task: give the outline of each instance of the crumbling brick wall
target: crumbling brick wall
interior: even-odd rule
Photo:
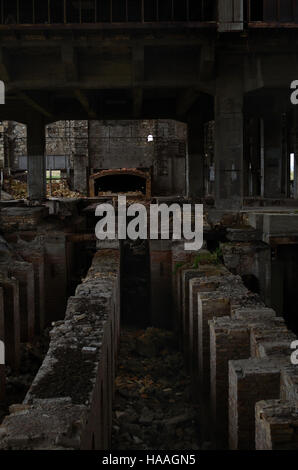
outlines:
[[[23,404],[11,407],[11,414],[6,417],[0,429],[0,449],[107,449],[110,442],[112,407],[115,367],[119,338],[119,250],[99,250],[94,257],[92,265],[85,280],[77,288],[75,295],[69,299],[64,321],[56,322],[51,332],[51,340],[49,350],[39,371],[25,399]]]
[[[297,414],[296,409],[298,386],[298,371],[290,362],[291,353],[290,344],[297,337],[287,329],[284,319],[276,316],[275,310],[266,307],[258,295],[249,291],[244,285],[240,276],[232,274],[221,265],[212,264],[212,257],[205,256],[206,260],[201,262],[195,269],[193,263],[184,263],[175,271],[175,304],[179,321],[185,358],[192,376],[194,398],[201,404],[201,415],[202,435],[204,440],[213,440],[218,448],[243,449],[297,449]]]
[[[73,189],[87,195],[88,189],[88,178],[92,173],[102,169],[127,168],[133,168],[152,169],[152,191],[154,195],[185,195],[186,181],[186,124],[171,120],[129,120],[115,121],[77,120],[75,121],[60,121],[50,124],[46,128],[46,156],[65,156],[69,163],[69,170],[73,170],[72,181]],[[6,165],[15,169],[19,167],[20,157],[27,156],[26,126],[19,123],[6,122],[6,130],[4,134],[6,141]],[[0,154],[1,152],[1,133],[0,135]],[[148,140],[148,136],[152,136],[153,140]]]

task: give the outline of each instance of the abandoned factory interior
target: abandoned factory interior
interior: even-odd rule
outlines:
[[[298,450],[298,308],[296,303],[298,283],[298,0],[0,0],[0,149],[0,450],[145,450]],[[148,211],[152,205],[167,212],[168,238],[161,227],[155,237],[124,237],[120,202],[126,202],[127,216],[124,229],[133,221],[132,212],[143,207],[148,216],[134,230],[151,229],[153,223]],[[175,210],[182,215],[187,207],[202,209],[191,214],[190,226],[201,220],[203,241],[198,248],[183,232],[175,237]],[[114,236],[98,236],[97,228],[104,219],[98,208],[113,212]]]

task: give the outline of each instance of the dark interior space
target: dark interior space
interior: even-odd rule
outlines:
[[[251,0],[249,1],[251,2],[247,1],[248,5],[250,2],[250,15],[249,20],[252,21],[262,21],[263,19],[263,1],[257,0]]]
[[[95,241],[84,241],[73,244],[72,263],[71,269],[69,269],[68,278],[68,295],[74,295],[76,287],[87,274],[92,262],[93,257],[96,252],[96,245]]]
[[[147,240],[138,240],[136,241],[126,240],[122,242],[121,249],[122,266],[121,271],[121,321],[123,325],[145,328],[151,324],[150,293],[150,270],[149,247]]]
[[[113,194],[122,193],[137,192],[146,193],[146,181],[144,178],[134,175],[130,175],[125,174],[121,175],[110,175],[99,178],[95,180],[95,196],[100,192],[109,192]]]
[[[255,276],[251,274],[247,274],[247,275],[241,275],[243,283],[251,292],[258,294],[260,294],[260,290],[259,281],[256,276]]]
[[[278,259],[282,261],[282,267],[281,274],[283,277],[282,281],[283,289],[281,293],[283,300],[283,314],[288,326],[293,332],[298,333],[298,311],[296,299],[298,280],[298,245],[284,245],[278,247]]]

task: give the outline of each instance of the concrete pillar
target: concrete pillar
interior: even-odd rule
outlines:
[[[215,110],[215,204],[218,209],[238,209],[242,207],[243,201],[243,157],[244,153],[243,148],[243,129],[244,125],[243,118],[243,95],[242,72],[242,62],[238,59],[223,56],[219,63],[218,76],[216,87]],[[231,70],[235,71],[231,75]]]
[[[188,370],[191,370],[192,365],[190,343],[190,330],[189,301],[189,294],[190,280],[193,278],[197,278],[202,275],[197,268],[196,269],[188,270],[182,271],[182,317],[183,349],[185,360],[186,366]]]
[[[192,382],[192,388],[195,394],[199,388],[198,364],[199,360],[198,343],[198,336],[199,332],[198,327],[198,293],[206,293],[214,291],[218,288],[219,282],[212,277],[210,281],[206,280],[206,277],[199,278],[197,275],[197,278],[191,279],[189,283],[189,340],[190,362],[190,370]],[[201,273],[202,276],[206,273]]]
[[[189,118],[188,127],[188,156],[187,179],[188,196],[193,197],[201,198],[205,196],[204,179],[204,125],[202,117],[192,117]]]
[[[41,116],[29,122],[27,126],[27,143],[28,165],[28,196],[30,200],[42,200],[46,199],[46,168],[45,145],[45,123]]]
[[[282,195],[282,122],[281,115],[275,112],[269,116],[267,115],[264,119],[264,142],[265,146],[264,150],[265,154],[264,172],[265,182],[265,192],[264,196],[270,198],[280,198]]]
[[[223,317],[219,318],[214,318],[210,323],[210,389],[212,418],[215,440],[218,447],[223,448],[227,447],[228,441],[228,361],[232,359],[244,359],[249,357],[250,353],[250,338],[249,329],[241,322],[237,322],[229,317]]]
[[[230,299],[222,296],[211,293],[202,293],[204,292],[198,294],[198,354],[199,358],[198,365],[198,379],[203,391],[204,395],[210,397],[210,344],[209,321],[215,317],[228,316],[230,315],[231,311]]]
[[[181,295],[181,279],[182,267],[186,265],[191,261],[193,256],[193,252],[184,250],[184,240],[181,241],[172,241],[172,304],[174,324],[174,330],[180,334],[181,322],[181,310],[182,306]]]
[[[229,441],[231,450],[249,450],[255,448],[255,406],[258,401],[270,399],[278,399],[280,394],[280,371],[281,367],[278,361],[274,362],[266,359],[262,360],[254,359],[247,359],[243,360],[229,361]]]
[[[275,326],[275,313],[272,309],[262,308],[255,309],[245,309],[237,310],[232,318],[227,317],[215,318],[209,323],[210,329],[210,374],[211,400],[212,416],[215,429],[216,440],[218,445],[226,446],[228,442],[228,393],[229,389],[228,374],[228,364],[229,360],[233,360],[246,359],[250,357],[251,341],[252,330],[256,327],[263,331],[267,328]]]
[[[89,121],[76,121],[74,128],[74,154],[73,159],[74,171],[74,175],[73,186],[74,190],[86,195],[88,194],[88,185],[89,163]]]
[[[294,402],[284,402],[281,400],[268,400],[266,401],[261,401],[256,404],[256,450],[298,450],[298,442],[297,438],[298,430],[298,420],[296,408]]]

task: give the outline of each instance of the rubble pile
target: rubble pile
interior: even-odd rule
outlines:
[[[27,198],[28,193],[27,190],[27,183],[17,179],[9,178],[11,179],[5,179],[4,182],[3,189],[10,195],[11,195],[12,199],[23,199]]]
[[[60,180],[58,181],[52,181],[51,183],[47,183],[47,197],[62,198],[79,198],[83,197],[79,192],[71,191],[66,180]]]
[[[57,181],[47,182],[47,198],[80,198],[84,197],[79,192],[71,191],[66,180],[61,180]],[[28,197],[27,184],[26,182],[13,178],[5,179],[3,188],[5,192],[9,194],[13,199],[25,199]]]
[[[163,450],[199,450],[199,442],[198,409],[190,400],[190,381],[184,370],[183,357],[178,351],[175,336],[170,332],[153,328],[142,330],[122,328],[118,373],[116,380],[116,395],[113,414],[113,423],[112,446],[113,450],[149,450],[157,448]]]

